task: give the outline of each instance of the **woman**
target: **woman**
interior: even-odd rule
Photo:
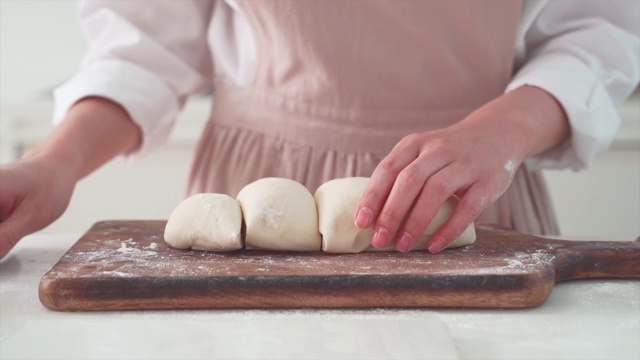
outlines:
[[[545,167],[584,168],[607,147],[618,127],[615,106],[629,95],[638,82],[640,45],[636,2],[536,1],[205,1],[126,2],[88,1],[81,8],[82,25],[91,45],[80,73],[56,91],[56,129],[18,162],[2,167],[0,190],[0,254],[6,253],[22,236],[42,228],[63,214],[76,182],[119,153],[135,157],[158,146],[167,138],[176,115],[189,95],[214,86],[215,93],[211,119],[203,134],[191,173],[188,192],[219,192],[234,195],[247,183],[266,176],[292,177],[312,190],[329,179],[350,176],[372,176],[353,218],[359,227],[374,226],[373,246],[383,247],[393,241],[399,251],[410,250],[439,207],[453,194],[461,199],[453,215],[430,239],[429,251],[436,253],[445,247],[474,220],[497,223],[526,233],[549,234],[558,230],[538,169]]]

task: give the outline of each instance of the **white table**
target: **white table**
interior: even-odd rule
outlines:
[[[35,235],[24,238],[11,253],[0,261],[0,359],[28,358],[35,359],[145,359],[267,358],[282,359],[324,358],[341,359],[367,358],[480,359],[640,359],[640,280],[583,280],[558,284],[548,300],[538,308],[518,310],[465,310],[443,309],[407,310],[379,309],[359,310],[211,310],[93,312],[67,313],[50,311],[42,306],[38,298],[38,284],[40,279],[80,236]]]

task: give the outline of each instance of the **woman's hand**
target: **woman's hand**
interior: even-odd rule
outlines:
[[[136,148],[141,143],[141,131],[121,106],[107,99],[96,97],[89,97],[79,101],[69,111],[65,120],[58,126],[43,141],[27,152],[21,160],[7,165],[0,166],[0,258],[10,251],[21,238],[45,227],[57,219],[67,207],[76,184],[81,179],[114,157]]]
[[[10,251],[23,236],[32,233],[45,227],[60,217],[68,205],[76,183],[64,163],[51,158],[40,158],[21,161],[1,166],[0,173],[0,258]]]
[[[472,113],[460,122],[444,129],[409,135],[400,141],[386,158],[376,168],[356,210],[355,221],[357,227],[366,228],[375,224],[372,244],[376,247],[384,247],[394,241],[398,251],[409,251],[416,243],[439,209],[449,197],[455,195],[461,199],[449,220],[433,234],[428,244],[428,250],[433,253],[439,252],[452,242],[492,203],[507,189],[517,169],[525,158],[543,151],[564,141],[569,135],[569,125],[563,110],[553,97],[539,88],[524,86],[494,100]]]

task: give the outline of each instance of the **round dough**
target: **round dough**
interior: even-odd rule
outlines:
[[[243,247],[241,235],[242,217],[240,206],[232,197],[223,194],[205,193],[191,196],[180,203],[173,211],[166,225],[164,236],[166,242],[173,247],[181,249],[190,248],[196,250],[215,251],[220,252],[236,250]]]
[[[322,250],[326,252],[339,253],[355,253],[364,251],[372,247],[371,242],[373,234],[372,228],[362,229],[355,226],[354,219],[356,206],[368,183],[369,179],[361,176],[331,180],[321,185],[316,191],[314,197],[318,208],[319,224],[319,229],[322,236]]]
[[[459,202],[458,198],[454,197],[450,197],[440,208],[423,234],[414,247],[413,250],[427,250],[428,241],[433,233],[447,221],[451,216],[455,207]],[[461,235],[450,244],[446,248],[453,248],[468,245],[475,242],[476,238],[475,227],[473,223],[465,229]],[[383,250],[390,250],[394,246],[388,246]]]
[[[244,215],[246,230],[245,244],[247,249],[256,249],[294,251],[319,251],[321,246],[321,238],[318,228],[318,218],[315,201],[308,189],[301,184],[293,180],[282,178],[263,178],[245,186],[237,196],[237,200],[241,207]]]
[[[314,196],[318,207],[319,223],[319,228],[322,235],[322,247],[325,252],[340,253],[355,253],[365,251],[392,251],[396,248],[393,243],[382,249],[375,248],[370,244],[373,235],[372,228],[362,229],[357,228],[353,222],[357,204],[367,185],[370,178],[354,177],[331,180],[319,187]],[[458,200],[452,197],[441,207],[432,221],[412,250],[427,250],[427,243],[430,237],[440,226],[446,222],[451,215]],[[474,242],[476,238],[473,223],[447,248],[463,246]]]

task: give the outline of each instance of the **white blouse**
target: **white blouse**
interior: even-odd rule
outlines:
[[[124,107],[142,130],[143,138],[142,145],[134,154],[145,153],[163,144],[167,139],[179,112],[189,96],[210,88],[216,79],[223,77],[236,85],[249,84],[257,50],[250,26],[234,0],[155,0],[152,10],[146,0],[126,1],[93,0],[82,2],[80,9],[81,26],[90,44],[79,73],[54,91],[55,102],[54,123],[60,122],[74,103],[87,96],[100,96],[108,98]],[[515,74],[505,92],[526,84],[544,88],[560,102],[568,116],[573,134],[567,142],[526,161],[531,168],[571,168],[575,170],[587,168],[595,156],[608,148],[618,129],[620,120],[615,107],[628,97],[640,80],[640,1],[575,0],[571,1],[525,0],[515,46]]]

